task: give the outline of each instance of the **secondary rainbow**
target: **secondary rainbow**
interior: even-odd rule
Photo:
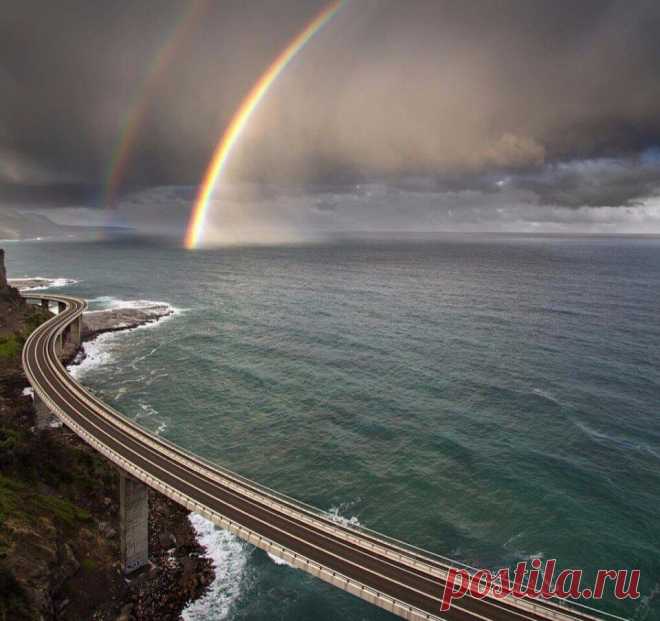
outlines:
[[[117,194],[130,159],[130,155],[136,142],[146,114],[157,87],[166,70],[173,60],[180,46],[188,39],[206,11],[209,0],[194,0],[184,12],[175,28],[155,55],[153,62],[144,80],[136,91],[136,97],[123,121],[118,139],[113,150],[111,161],[105,183],[104,203],[107,208],[112,208],[116,206]]]
[[[184,240],[184,246],[189,249],[194,249],[199,245],[203,233],[211,197],[232,150],[252,115],[274,82],[294,57],[310,40],[317,33],[334,17],[346,0],[338,0],[328,5],[294,38],[260,77],[243,100],[232,118],[214,152],[203,179],[190,216]]]

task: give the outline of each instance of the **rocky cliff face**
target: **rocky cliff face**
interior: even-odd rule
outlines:
[[[155,492],[150,494],[150,544],[152,565],[129,582],[124,579],[119,560],[118,476],[113,466],[66,428],[35,430],[34,404],[31,397],[24,394],[28,384],[21,366],[21,351],[26,335],[51,315],[39,307],[25,303],[16,290],[6,284],[4,253],[0,251],[0,424],[0,621],[77,621],[81,619],[143,621],[150,619],[176,621],[185,603],[199,596],[214,577],[210,561],[205,559],[184,510]]]
[[[0,249],[0,289],[4,289],[7,285],[6,271],[5,264],[5,254],[4,249]]]
[[[5,254],[3,249],[0,249],[0,338],[9,336],[21,330],[26,318],[31,312],[31,310],[20,295],[18,291],[7,283],[5,263]]]

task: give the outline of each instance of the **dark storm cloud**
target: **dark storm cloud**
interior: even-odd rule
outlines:
[[[583,206],[600,207],[632,206],[641,204],[646,197],[660,194],[660,162],[643,163],[638,160],[591,160],[557,164],[547,167],[539,173],[521,176],[511,183],[516,187],[531,191],[537,196],[541,204],[554,205],[566,207],[579,207]]]
[[[352,1],[295,61],[257,112],[236,152],[229,174],[248,181],[290,182],[313,187],[346,187],[375,178],[415,192],[498,192],[500,179],[552,206],[632,205],[657,191],[660,174],[657,164],[640,161],[639,154],[660,141],[660,4],[655,0],[593,0],[391,1]],[[58,188],[55,203],[96,204],[122,128],[163,45],[185,17],[190,3],[166,0],[157,3],[122,0],[113,2],[10,0],[3,4],[0,42],[0,202],[42,202],[42,187]],[[192,35],[180,42],[173,61],[152,93],[123,184],[125,193],[147,186],[198,183],[218,137],[251,84],[292,36],[325,4],[314,0],[245,3],[210,1]],[[318,211],[333,211],[331,200],[317,204]]]
[[[32,185],[28,184],[22,184],[0,183],[0,205],[15,205],[50,206],[55,207],[75,205],[93,206],[97,201],[101,189],[97,186],[80,183],[53,183]]]

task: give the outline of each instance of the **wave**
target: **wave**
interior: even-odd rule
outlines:
[[[140,411],[134,417],[134,421],[138,422],[144,419],[151,419],[151,424],[145,426],[152,428],[155,435],[159,435],[168,429],[168,423],[163,419],[157,409],[147,402],[141,401],[138,404]]]
[[[281,566],[287,566],[292,568],[296,568],[293,565],[284,559],[276,555],[271,552],[267,552],[267,555],[274,564]]]
[[[361,526],[359,519],[355,516],[346,517],[341,513],[346,510],[355,503],[351,502],[347,502],[330,508],[327,513],[332,520],[345,526],[349,526],[357,527]],[[291,563],[273,553],[268,550],[267,554],[271,561],[277,565],[282,565],[295,568]]]
[[[531,392],[535,395],[541,398],[551,402],[557,405],[561,406],[565,405],[549,391],[538,388],[534,388]]]
[[[520,541],[527,533],[521,531],[511,536],[502,546],[507,551],[505,558],[507,561],[512,560],[516,562],[524,561],[528,562],[537,559],[542,560],[545,554],[541,551],[531,553],[517,546],[516,543]]]
[[[195,513],[190,513],[189,519],[200,543],[206,550],[206,556],[211,559],[215,573],[215,578],[205,595],[192,603],[183,611],[182,616],[185,621],[204,621],[211,618],[217,620],[226,619],[230,613],[233,605],[240,595],[242,582],[248,558],[248,546],[228,531],[220,529],[200,515]]]
[[[14,278],[8,279],[9,284],[17,288],[22,291],[27,291],[42,290],[61,287],[78,284],[80,281],[74,279],[64,278],[51,278],[39,276],[33,276],[35,277]]]
[[[116,337],[116,333],[104,333],[92,340],[84,343],[79,352],[73,361],[68,367],[69,373],[78,381],[91,370],[109,364],[113,359],[112,355],[107,346],[108,342],[112,340]]]
[[[58,238],[54,236],[38,236],[40,237],[22,238],[10,238],[0,239],[0,242],[4,243],[7,242],[16,243],[38,241],[42,241],[57,240]]]
[[[345,517],[342,512],[347,510],[354,502],[347,502],[330,508],[327,513],[332,520],[345,526],[349,526],[358,527],[362,525],[356,516]],[[271,561],[277,565],[282,565],[294,568],[294,566],[286,560],[269,551],[268,550],[267,554]]]
[[[119,298],[112,296],[100,296],[98,297],[89,299],[88,303],[93,306],[98,307],[90,311],[90,313],[107,310],[115,310],[123,308],[128,309],[145,310],[157,308],[166,308],[174,314],[179,314],[184,312],[188,309],[178,307],[164,301],[149,300],[145,299],[129,300]]]
[[[346,502],[332,507],[328,511],[329,517],[334,521],[346,526],[359,528],[361,525],[359,519],[355,516],[346,517],[343,513],[347,511],[355,502]]]
[[[660,453],[647,443],[637,440],[632,440],[616,434],[599,431],[581,421],[574,421],[574,425],[593,441],[603,445],[612,445],[620,449],[637,451],[649,454],[660,460]]]

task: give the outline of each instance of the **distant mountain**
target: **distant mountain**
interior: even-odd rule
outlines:
[[[59,224],[53,221],[45,215],[39,213],[4,207],[0,207],[0,240],[22,240],[39,238],[76,239],[84,239],[95,238],[102,234],[104,238],[124,237],[133,235],[135,231],[131,226],[115,226],[111,225],[105,226],[96,224],[80,225]]]
[[[42,215],[9,208],[0,208],[0,239],[26,239],[40,237],[63,236],[68,234],[68,227],[63,227],[53,222],[49,219]]]

